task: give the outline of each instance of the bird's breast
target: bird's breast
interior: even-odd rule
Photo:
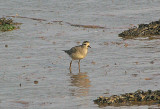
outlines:
[[[77,51],[77,52],[72,54],[71,58],[75,60],[82,59],[86,57],[88,51],[86,50],[80,50],[82,51]]]

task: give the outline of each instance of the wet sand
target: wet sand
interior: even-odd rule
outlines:
[[[98,105],[94,104],[93,100],[100,96],[110,96],[114,94],[118,95],[119,94],[133,92],[139,89],[144,90],[158,90],[160,86],[159,78],[160,79],[159,67],[160,63],[160,48],[159,39],[150,40],[146,39],[124,40],[117,36],[119,33],[135,25],[142,23],[147,23],[158,20],[160,15],[159,0],[152,0],[148,1],[144,0],[138,1],[127,1],[129,0],[117,1],[113,0],[107,1],[103,0],[97,1],[93,0],[81,1],[50,0],[46,2],[42,0],[36,1],[22,1],[16,0],[12,1],[6,0],[1,0],[0,5],[0,12],[1,16],[9,16],[17,22],[23,23],[20,27],[20,29],[8,32],[0,32],[0,61],[0,107],[11,109],[16,108],[23,109],[27,108],[34,109],[64,108],[69,109],[79,108],[84,109],[97,109]],[[70,74],[68,67],[69,67],[70,59],[62,50],[70,48],[83,42],[85,40],[90,41],[92,47],[89,51],[87,57],[81,61],[81,73],[78,72],[78,65],[77,61],[74,61],[72,67],[72,74]],[[124,108],[143,109],[157,107],[157,105],[153,106],[146,106],[133,106],[111,107],[105,107],[108,108]],[[88,28],[72,26],[69,24],[90,25],[98,26],[106,28]]]

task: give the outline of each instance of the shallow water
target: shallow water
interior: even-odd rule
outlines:
[[[100,96],[110,96],[113,94],[117,94],[133,92],[139,89],[146,90],[150,89],[155,90],[159,89],[160,85],[159,79],[160,79],[159,67],[160,63],[160,48],[159,39],[153,40],[144,39],[130,40],[124,40],[118,37],[118,34],[122,31],[141,23],[148,23],[159,19],[160,13],[159,0],[147,0],[135,1],[125,0],[121,1],[115,0],[98,0],[100,1],[92,0],[77,1],[69,0],[50,0],[46,1],[42,0],[35,1],[31,0],[22,1],[16,0],[0,0],[0,12],[1,16],[18,16],[14,20],[17,22],[23,23],[20,27],[20,29],[8,32],[1,32],[0,35],[0,61],[0,108],[6,108],[10,109],[17,108],[28,108],[32,109],[57,108],[61,109],[66,108],[70,109],[75,108],[90,109],[88,108],[97,109],[98,105],[94,104],[93,100]],[[71,47],[83,42],[85,40],[90,41],[92,47],[89,51],[87,57],[81,61],[81,73],[78,73],[78,65],[77,61],[74,61],[72,67],[72,74],[70,74],[68,69],[70,61],[70,58],[62,50],[71,48]],[[105,26],[105,29],[89,29],[71,26],[67,22],[74,24],[91,25]],[[125,108],[142,109],[158,107],[159,106],[122,106],[121,108]],[[105,107],[108,108],[118,108],[120,107]],[[37,84],[33,83],[38,80]],[[8,44],[8,48],[4,46]]]

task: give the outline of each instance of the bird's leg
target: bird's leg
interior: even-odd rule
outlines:
[[[72,61],[71,59],[69,70],[70,68],[70,74],[71,72],[71,67]]]
[[[79,74],[80,72],[80,59],[78,63],[79,67]]]

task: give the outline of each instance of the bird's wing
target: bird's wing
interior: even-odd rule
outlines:
[[[77,46],[73,47],[69,50],[70,54],[73,53],[77,52],[81,47],[82,46]]]

